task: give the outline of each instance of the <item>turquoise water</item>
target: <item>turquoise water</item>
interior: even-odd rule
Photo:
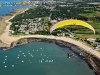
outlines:
[[[39,42],[32,42],[34,43],[30,43],[22,46],[16,47],[7,51],[4,51],[0,50],[0,75],[95,75],[94,73],[85,62],[76,55],[72,56],[71,58],[67,58],[66,54],[68,53],[72,53],[72,51],[71,51],[67,48],[62,48],[54,44]]]

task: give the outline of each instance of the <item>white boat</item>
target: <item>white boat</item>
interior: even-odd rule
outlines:
[[[19,52],[21,52],[20,50]]]
[[[48,62],[48,60],[44,61],[47,62]]]
[[[26,55],[23,56],[26,57]]]
[[[28,54],[30,54],[29,52]]]
[[[24,54],[23,52],[22,54]]]
[[[30,63],[32,63],[31,61]]]
[[[14,67],[14,65],[11,66]]]
[[[5,63],[4,61],[3,63]]]
[[[7,60],[6,58],[5,60]]]
[[[20,56],[19,53],[18,56]]]
[[[42,60],[44,60],[43,58]]]
[[[5,57],[7,57],[6,55]]]
[[[3,66],[6,68],[8,66]]]
[[[17,58],[19,58],[18,56]]]
[[[25,61],[20,61],[23,62]]]
[[[41,62],[42,64],[42,59]]]
[[[41,47],[40,49],[42,49]]]

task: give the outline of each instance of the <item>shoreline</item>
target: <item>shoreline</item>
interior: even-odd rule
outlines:
[[[0,20],[0,24],[3,24],[0,26],[0,29],[1,31],[0,31],[0,39],[2,42],[0,42],[0,45],[2,45],[2,43],[5,43],[5,45],[3,45],[9,47],[9,45],[6,44],[3,40],[1,40],[1,37],[3,38],[3,37],[7,37],[6,35],[9,35],[9,28],[10,28],[10,26],[12,23],[9,21],[11,19],[17,15],[20,14],[26,11],[30,8],[19,8],[19,9],[16,9],[14,10],[14,13],[12,13],[12,16],[10,15],[2,17],[2,19]],[[6,40],[5,38],[4,40]],[[2,36],[3,36],[3,37]]]
[[[9,13],[11,14],[9,15],[0,16],[1,20],[0,18],[0,31],[1,29],[0,34],[1,36],[2,34],[8,25],[9,23],[5,21],[8,20],[12,17],[17,15],[22,11],[26,10],[26,8],[18,8],[14,10],[14,14],[13,12],[12,14],[13,11]]]
[[[90,69],[94,70],[95,75],[100,75],[100,66],[99,68],[100,64],[99,59],[100,61],[100,59],[96,57],[95,56],[90,54],[91,53],[88,53],[83,49],[78,46],[68,42],[60,40],[53,39],[41,38],[34,38],[30,37],[32,38],[23,38],[19,40],[16,42],[16,46],[14,47],[16,47],[26,44],[33,42],[41,42],[52,43],[57,45],[63,48],[70,48],[70,50],[74,52],[76,54],[87,63],[90,68]],[[81,54],[80,55],[80,53],[81,53]],[[99,63],[98,64],[98,62],[99,62]]]
[[[91,48],[87,46],[81,42],[78,41],[71,38],[65,37],[60,37],[54,36],[50,35],[52,36],[44,35],[33,35],[19,36],[20,37],[14,36],[9,36],[9,30],[10,26],[12,23],[8,21],[11,19],[15,16],[26,11],[27,10],[29,9],[24,9],[22,12],[21,8],[17,13],[15,13],[11,16],[6,16],[9,18],[7,18],[2,22],[5,22],[5,30],[3,32],[5,33],[1,34],[0,39],[0,40],[6,44],[7,44],[6,47],[9,48],[16,46],[18,46],[14,43],[16,42],[17,43],[16,41],[20,40],[18,39],[27,38],[31,38],[35,39],[33,38],[46,39],[53,40],[67,42],[67,43],[71,43],[72,46],[72,44],[78,47],[84,52],[92,56],[96,56],[94,57],[97,58],[99,61],[100,59],[100,53],[96,51],[95,51]],[[74,50],[73,47],[72,49]],[[68,44],[67,45],[68,47]]]

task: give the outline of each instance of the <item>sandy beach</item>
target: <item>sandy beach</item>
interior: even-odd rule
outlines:
[[[27,9],[25,8],[20,8],[22,9],[17,9],[13,11],[15,12],[10,14],[12,15],[7,15],[6,17],[6,15],[1,17],[0,22],[0,36],[2,34],[8,25],[7,21],[6,23],[5,21],[9,19],[13,16],[18,14]]]
[[[65,41],[76,45],[80,47],[81,48],[82,48],[87,52],[97,57],[98,58],[100,58],[100,53],[87,46],[81,42],[78,41],[71,38],[65,37],[51,36],[53,35],[49,36],[44,35],[46,36],[42,35],[32,35],[18,36],[9,36],[9,29],[11,24],[12,23],[8,21],[11,19],[16,15],[20,13],[22,13],[27,10],[29,9],[18,9],[18,11],[15,11],[17,12],[12,15],[14,16],[5,16],[0,22],[0,24],[2,24],[0,28],[1,32],[0,33],[1,37],[0,35],[0,40],[6,44],[8,45],[6,46],[10,46],[11,43],[18,40],[22,38],[27,38],[31,37],[36,38],[44,38],[53,39]]]

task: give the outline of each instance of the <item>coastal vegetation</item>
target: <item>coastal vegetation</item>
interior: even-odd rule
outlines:
[[[10,28],[11,30],[15,31],[15,34],[21,33],[20,32],[19,30],[21,25],[28,25],[26,26],[25,26],[25,30],[28,30],[29,28],[29,24],[33,22],[34,23],[39,22],[42,24],[40,25],[42,29],[40,30],[36,30],[39,31],[47,31],[52,24],[53,24],[52,21],[52,20],[61,21],[59,20],[70,19],[77,19],[85,21],[92,25],[95,29],[96,31],[96,35],[93,35],[92,31],[88,30],[87,28],[76,26],[75,27],[69,26],[67,27],[70,31],[75,33],[76,34],[81,37],[87,37],[87,35],[91,35],[91,37],[98,38],[100,33],[100,25],[99,27],[100,21],[99,23],[100,18],[99,15],[100,17],[99,7],[91,5],[82,5],[74,6],[66,7],[62,7],[58,5],[58,6],[55,7],[54,5],[51,10],[51,8],[48,8],[48,6],[45,7],[41,6],[29,9],[29,10],[22,14],[20,14],[13,18],[11,21],[13,23]]]
[[[32,8],[31,8],[23,13],[16,16],[12,19],[10,20],[12,23],[11,27],[10,25],[11,34],[14,35],[21,35],[36,34],[47,35],[51,35],[51,33],[49,33],[49,28],[54,24],[57,22],[67,19],[75,19],[82,20],[88,23],[93,26],[96,32],[95,36],[93,33],[93,32],[86,28],[81,26],[66,26],[62,28],[57,29],[54,31],[53,31],[52,35],[61,36],[64,34],[64,36],[68,36],[73,37],[77,39],[78,38],[87,41],[88,44],[92,44],[94,46],[98,44],[96,44],[92,41],[90,41],[89,37],[90,38],[93,38],[97,40],[99,38],[100,38],[100,9],[98,5],[86,4],[70,4],[72,5],[68,4],[69,5],[65,4],[58,4],[54,5],[44,4],[46,5],[39,6]],[[89,40],[87,40],[88,38]],[[97,42],[96,40],[95,42]]]
[[[50,8],[50,6],[46,5],[46,7],[44,6],[39,6],[35,8],[32,8],[26,11],[25,13],[21,14],[20,14],[16,16],[11,20],[9,20],[13,23],[12,24],[10,28],[9,33],[10,31],[12,35],[27,35],[31,34],[31,35],[35,34],[46,35],[65,36],[66,36],[70,37],[69,36],[74,39],[82,41],[82,43],[86,42],[87,43],[90,45],[94,46],[94,48],[96,48],[100,41],[99,36],[99,32],[100,34],[99,29],[100,31],[99,22],[99,13],[98,15],[99,11],[99,7],[97,11],[96,8],[97,10],[97,5],[95,8],[87,5],[79,5],[79,8],[77,5],[73,6],[63,7],[59,5],[55,6],[52,7],[54,8]],[[75,19],[77,19],[85,21],[92,25],[96,30],[96,35],[93,35],[92,31],[88,30],[87,28],[75,26],[67,26],[62,28],[56,29],[52,34],[48,33],[50,32],[48,31],[51,26],[52,25],[56,23],[57,22],[61,21],[65,19],[72,19],[70,18]],[[75,45],[69,44],[66,42],[58,40],[54,40],[57,42],[55,43],[58,44],[63,47],[68,47],[73,50],[75,50],[75,52],[79,54],[80,53],[82,52],[86,60],[89,60],[89,62],[92,66],[93,64],[94,69],[98,72],[99,72],[99,68],[98,66],[94,66],[94,64],[99,65],[100,62],[98,62],[99,58],[98,60],[97,58],[96,60],[94,55],[93,57],[91,53],[90,55],[90,51],[88,52],[83,51],[85,50],[80,49],[79,50],[77,46],[76,46],[77,44]],[[31,42],[35,40],[36,41],[35,39],[31,38],[25,38],[18,40],[17,45],[27,44],[29,41]],[[93,38],[97,38],[95,39],[95,43],[94,41],[90,41],[90,39],[88,40],[89,37]],[[47,39],[43,38],[45,39],[42,39],[47,42],[51,40],[46,41]],[[98,23],[98,25],[96,28],[95,23]],[[97,62],[91,61],[95,59],[95,60]],[[90,17],[87,16],[90,14]],[[52,40],[53,43],[55,41],[53,40]],[[89,48],[86,49],[86,50],[87,51]],[[13,43],[10,44],[13,45]],[[83,46],[84,45],[80,46],[83,47]],[[76,51],[80,50],[79,51],[79,52]],[[94,57],[93,59],[91,58]],[[91,8],[91,12],[90,10]],[[76,43],[75,41],[74,43]],[[73,47],[74,45],[75,47]],[[41,41],[41,38],[40,39]]]

